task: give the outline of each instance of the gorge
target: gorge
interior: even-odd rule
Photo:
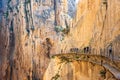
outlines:
[[[0,0],[0,80],[120,80],[120,0]]]

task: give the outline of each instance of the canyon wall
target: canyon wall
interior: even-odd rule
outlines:
[[[103,66],[96,64],[85,61],[78,61],[74,60],[71,62],[64,61],[63,58],[59,58],[58,56],[52,59],[51,60],[51,61],[45,73],[44,78],[43,80],[117,80],[110,71],[103,67]],[[65,60],[65,57],[64,58]]]
[[[13,80],[41,80],[44,74],[44,73],[48,66],[50,59],[51,55],[65,53],[69,53],[71,48],[78,48],[82,50],[83,50],[84,47],[89,46],[91,47],[91,53],[96,54],[100,54],[102,50],[102,55],[108,56],[107,50],[111,43],[113,46],[113,48],[115,59],[119,60],[120,58],[120,54],[119,56],[120,50],[119,51],[120,43],[120,9],[120,1],[118,0],[108,0],[105,2],[103,2],[107,0],[52,0],[0,0],[0,80],[4,80],[8,79]]]

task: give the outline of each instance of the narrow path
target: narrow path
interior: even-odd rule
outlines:
[[[120,74],[119,70],[116,69],[108,64],[103,63],[105,64],[102,65],[111,72],[116,78],[120,80]]]
[[[116,78],[119,80],[120,80],[120,71],[117,69],[113,67],[107,63],[104,63],[101,65],[101,63],[90,61],[91,62],[95,64],[96,64],[100,65],[104,67],[110,71],[114,76]]]

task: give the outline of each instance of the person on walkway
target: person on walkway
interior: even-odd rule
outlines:
[[[111,43],[108,47],[108,57],[110,57],[113,61],[113,50],[112,45]]]

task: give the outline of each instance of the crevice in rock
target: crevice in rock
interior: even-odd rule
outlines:
[[[12,80],[13,66],[13,60],[15,47],[15,41],[14,28],[14,23],[13,22],[14,20],[11,21],[9,32],[10,30],[9,34],[10,32],[9,39],[9,55],[8,56],[10,69],[10,80]]]
[[[10,66],[10,80],[12,80],[13,70],[13,66],[11,64]]]
[[[57,12],[56,9],[57,11],[56,6],[57,8],[56,4],[56,0],[54,0],[54,8],[55,20],[55,24],[54,22],[55,26],[57,25],[57,21],[56,16],[57,15],[56,12]]]

